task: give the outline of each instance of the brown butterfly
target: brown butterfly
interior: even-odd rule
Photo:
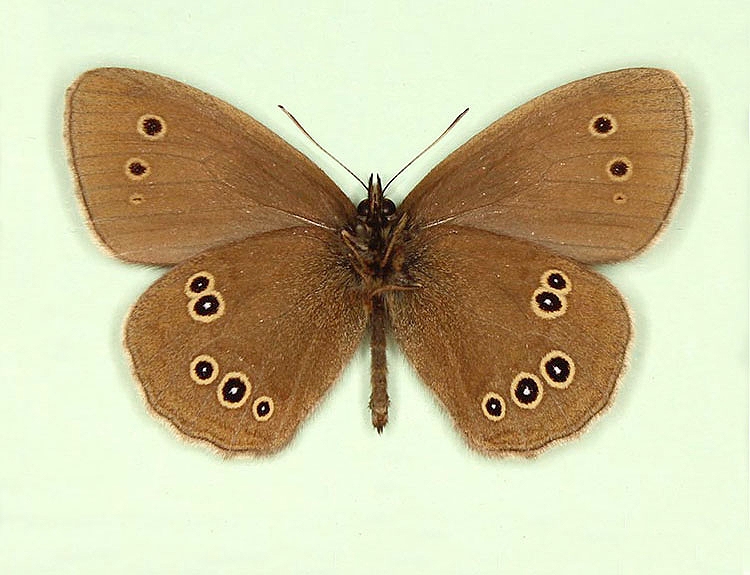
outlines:
[[[555,441],[575,435],[609,402],[624,365],[632,328],[625,302],[614,287],[588,265],[626,259],[645,249],[664,225],[681,187],[691,135],[688,94],[674,73],[656,69],[625,69],[573,82],[534,99],[489,126],[435,167],[398,207],[384,196],[379,177],[370,178],[367,198],[355,206],[316,165],[255,120],[222,101],[176,81],[141,71],[105,67],[84,73],[67,91],[66,135],[78,189],[93,229],[115,256],[131,262],[176,266],[148,289],[131,310],[125,329],[125,344],[150,406],[188,437],[205,440],[229,453],[269,454],[285,446],[342,371],[369,327],[372,364],[370,409],[374,426],[381,432],[388,419],[385,344],[390,330],[425,383],[437,396],[471,446],[484,453],[532,455]]]

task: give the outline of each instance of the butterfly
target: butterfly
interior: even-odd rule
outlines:
[[[590,265],[627,259],[646,248],[665,224],[681,189],[691,137],[688,92],[670,71],[642,68],[608,72],[564,85],[540,96],[496,121],[435,166],[398,207],[386,197],[379,177],[370,176],[366,198],[355,205],[317,165],[258,122],[217,98],[171,79],[132,69],[104,68],[87,71],[67,90],[66,139],[78,192],[92,229],[114,256],[129,262],[173,267],[141,296],[128,315],[123,339],[149,406],[189,438],[204,440],[228,454],[270,454],[286,446],[337,378],[369,330],[372,392],[369,406],[374,427],[381,432],[388,419],[386,340],[391,333],[424,383],[433,391],[471,447],[488,455],[533,455],[556,441],[577,435],[609,402],[623,371],[631,335],[631,321],[622,295]]]

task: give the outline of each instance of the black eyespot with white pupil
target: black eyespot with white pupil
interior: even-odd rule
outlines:
[[[506,412],[505,403],[501,396],[494,392],[489,392],[483,397],[481,405],[483,413],[487,419],[494,421],[498,421],[504,418]]]
[[[225,407],[232,409],[240,407],[246,402],[250,395],[251,391],[250,381],[244,373],[238,372],[232,372],[225,375],[217,389],[217,395],[220,403]]]
[[[200,385],[206,385],[212,383],[218,375],[219,369],[218,363],[215,358],[209,355],[199,355],[194,358],[190,365],[190,376],[194,382]]]
[[[628,171],[628,165],[623,161],[616,161],[611,164],[610,169],[610,173],[614,176],[618,177],[622,177],[626,175]]]
[[[193,305],[193,309],[198,316],[205,317],[209,317],[218,313],[221,305],[217,296],[213,294],[207,294],[197,299]]]
[[[566,280],[562,274],[558,272],[552,272],[547,277],[547,283],[550,288],[561,291],[566,289],[568,285]]]
[[[562,309],[562,301],[558,295],[549,291],[541,291],[535,295],[535,300],[539,308],[540,309],[545,312],[556,312]]]
[[[269,396],[263,396],[256,399],[253,404],[252,412],[255,419],[260,422],[267,421],[273,415],[274,409],[274,402]]]
[[[142,120],[142,128],[145,133],[150,136],[155,136],[162,132],[163,128],[162,122],[158,118],[154,117],[147,117]]]
[[[612,128],[612,123],[610,119],[604,116],[598,116],[594,121],[593,126],[595,130],[599,133],[604,134],[609,132]]]
[[[516,386],[514,392],[515,397],[520,403],[527,404],[533,403],[537,398],[539,394],[539,388],[536,382],[530,378],[521,379]]]
[[[544,356],[540,363],[540,370],[544,378],[550,386],[560,389],[564,389],[568,387],[573,380],[575,373],[575,365],[572,358],[567,354],[559,350],[553,350]]]
[[[134,161],[129,164],[128,168],[131,174],[135,176],[140,176],[146,173],[148,169],[145,165],[138,161]]]
[[[189,288],[192,293],[199,294],[207,289],[210,283],[210,280],[207,276],[199,275],[192,279],[189,285]]]
[[[222,396],[225,401],[229,403],[238,403],[244,398],[247,392],[247,386],[239,377],[232,377],[225,381],[222,387]]]
[[[537,377],[528,373],[521,373],[516,377],[511,385],[511,396],[515,404],[525,409],[531,409],[537,406],[541,400],[543,393],[543,389],[541,383]]]
[[[205,360],[201,360],[195,365],[194,372],[197,378],[204,381],[210,379],[214,372],[214,366],[209,362]]]

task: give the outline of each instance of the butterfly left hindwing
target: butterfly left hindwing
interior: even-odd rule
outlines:
[[[608,403],[623,368],[630,335],[630,322],[626,307],[618,292],[601,276],[574,261],[527,242],[469,228],[444,225],[420,231],[404,253],[404,265],[422,289],[392,292],[386,297],[394,335],[424,382],[438,397],[472,447],[489,454],[533,454],[554,441],[576,433]]]
[[[288,443],[301,423],[340,374],[361,339],[367,320],[360,294],[352,289],[352,277],[342,260],[340,241],[333,233],[311,226],[270,232],[207,251],[174,268],[146,291],[131,310],[126,327],[126,342],[135,371],[151,407],[188,436],[208,441],[227,452],[272,453]]]

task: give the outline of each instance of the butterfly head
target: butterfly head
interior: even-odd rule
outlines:
[[[368,198],[363,200],[358,204],[357,209],[358,219],[363,223],[375,228],[381,228],[398,219],[397,208],[393,201],[384,197],[384,193],[380,177],[376,174],[371,174],[368,183]]]

